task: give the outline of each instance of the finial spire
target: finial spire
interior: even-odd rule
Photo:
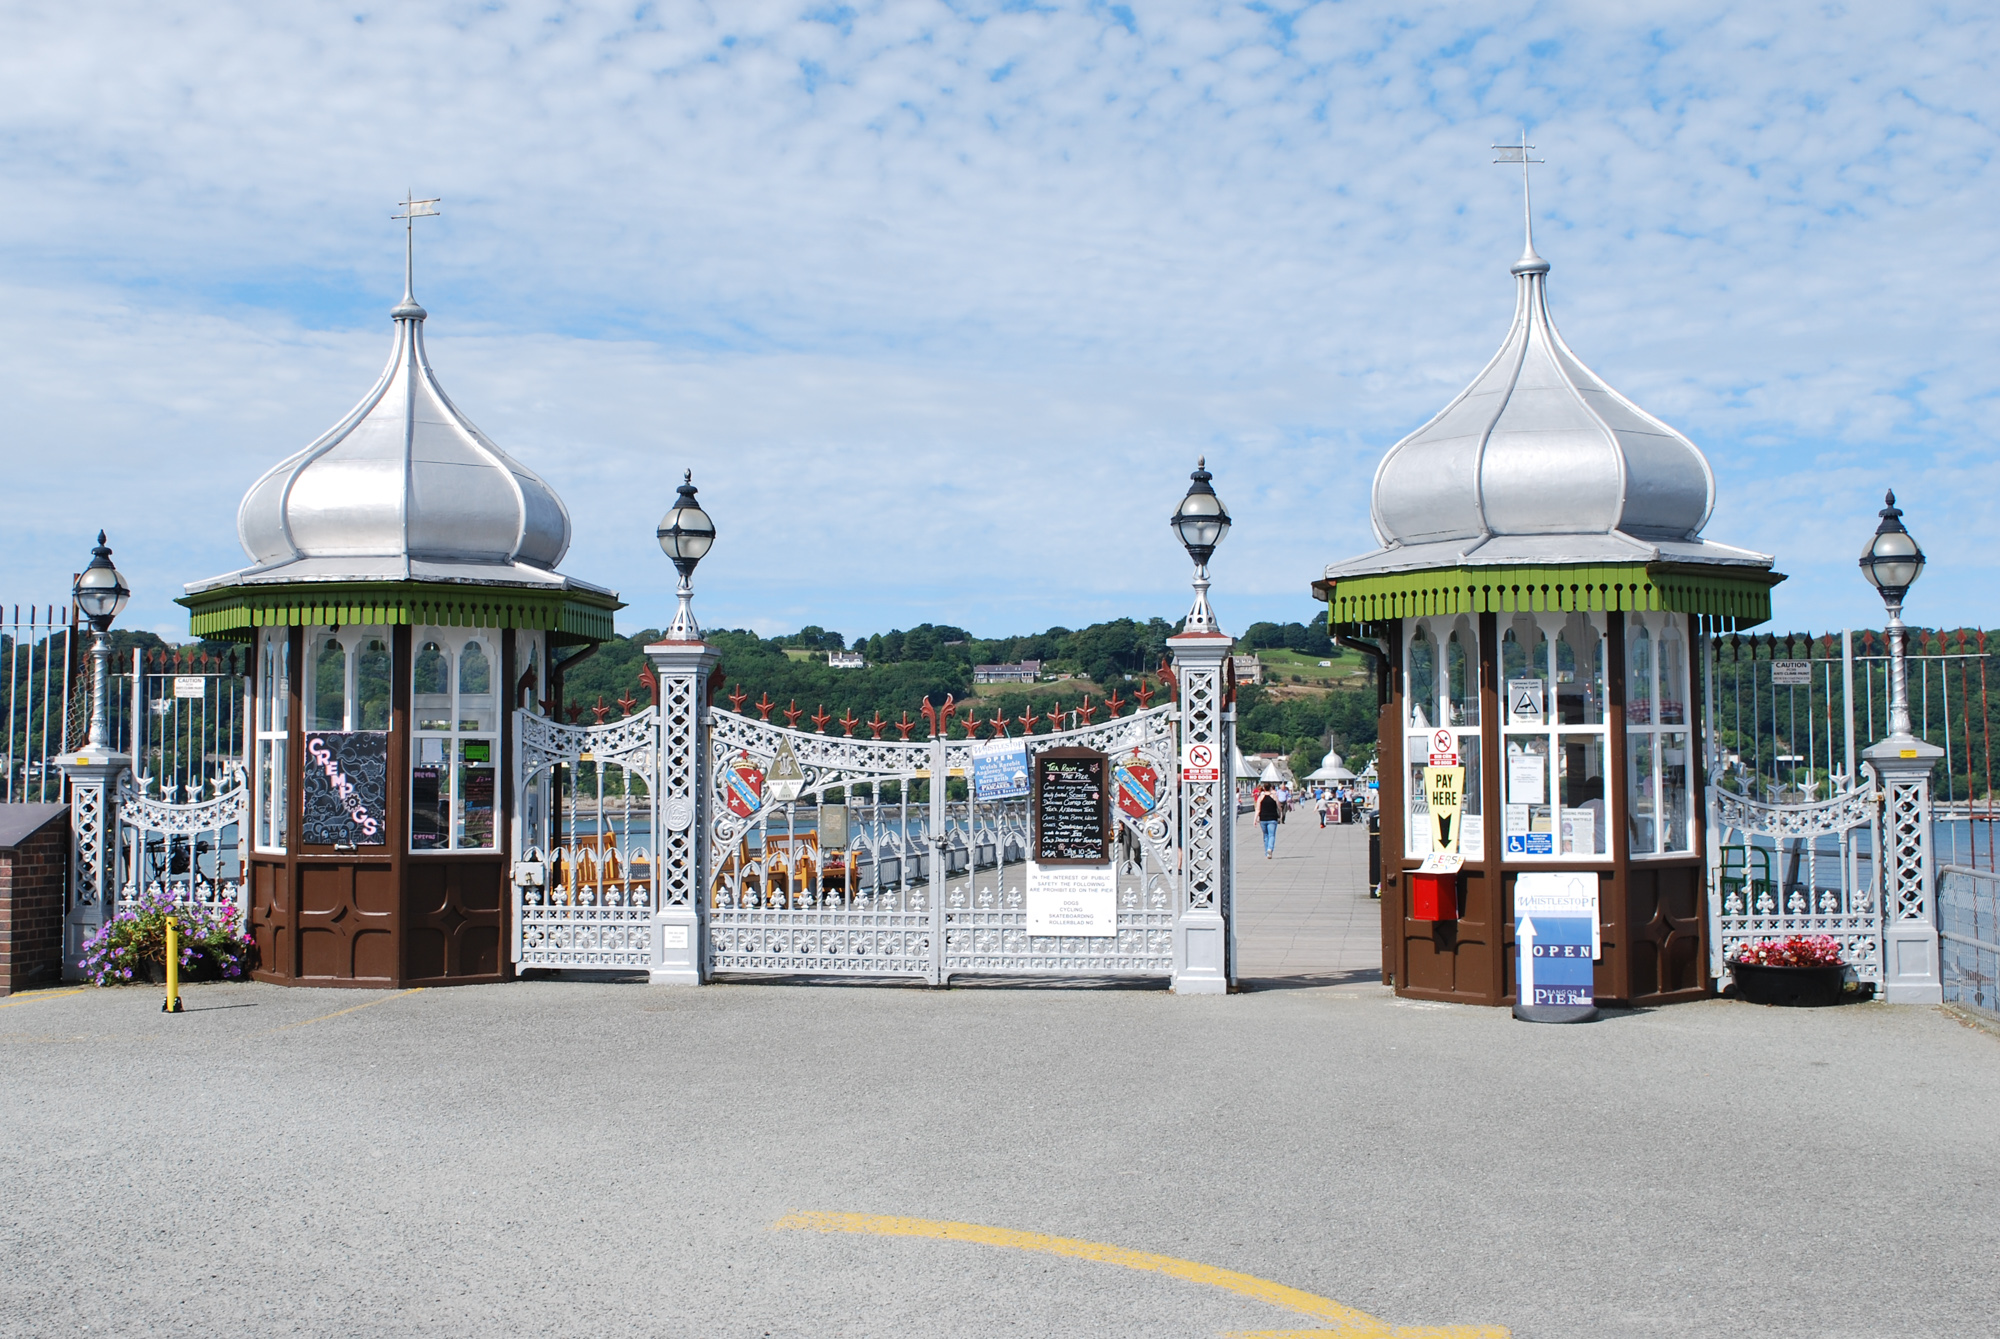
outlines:
[[[392,314],[399,317],[410,316],[421,318],[426,314],[413,297],[413,221],[415,217],[438,216],[441,212],[436,206],[441,203],[441,198],[416,199],[413,192],[406,192],[406,200],[399,202],[404,212],[392,216],[393,220],[406,221],[406,248],[405,291],[402,301]]]
[[[1518,144],[1495,144],[1492,149],[1500,156],[1493,160],[1497,165],[1519,163],[1522,168],[1523,190],[1524,253],[1512,268],[1514,274],[1546,273],[1549,267],[1546,261],[1537,254],[1533,245],[1531,196],[1529,168],[1531,164],[1541,164],[1546,160],[1534,159],[1530,155],[1535,146],[1527,143],[1524,127]]]

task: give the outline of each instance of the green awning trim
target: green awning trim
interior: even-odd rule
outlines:
[[[1583,611],[1664,611],[1706,615],[1736,631],[1771,619],[1771,588],[1787,578],[1767,570],[1652,563],[1488,567],[1457,567],[1361,576],[1314,583],[1315,593],[1328,601],[1330,626],[1351,627],[1413,617],[1484,613]]]
[[[625,606],[612,595],[580,590],[550,590],[419,582],[356,582],[227,587],[179,598],[176,602],[191,610],[191,633],[205,639],[249,641],[257,628],[323,625],[423,625],[543,630],[557,643],[600,642],[615,636],[613,613]]]

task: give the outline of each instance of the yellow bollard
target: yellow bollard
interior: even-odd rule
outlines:
[[[176,917],[167,917],[166,922],[166,949],[165,953],[166,985],[166,997],[161,1011],[172,1013],[183,1011],[179,990],[179,935]]]

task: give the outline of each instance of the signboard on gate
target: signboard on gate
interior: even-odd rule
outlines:
[[[1197,783],[1219,781],[1221,775],[1218,755],[1215,744],[1204,742],[1195,742],[1187,745],[1183,751],[1181,775],[1183,781]]]
[[[1582,1021],[1594,1016],[1594,960],[1602,955],[1598,875],[1594,872],[1536,872],[1517,875],[1514,891],[1514,919],[1517,954],[1517,1001],[1514,1015],[1529,1021],[1550,1022]]]
[[[1029,775],[1025,742],[1018,740],[998,740],[975,746],[971,752],[973,790],[976,798],[984,800],[1023,796],[1029,794]]]
[[[202,699],[205,693],[206,676],[194,675],[190,676],[175,676],[173,682],[175,699]]]
[[[1116,869],[1115,865],[1046,867],[1031,861],[1028,867],[1025,903],[1026,930],[1031,936],[1115,937],[1117,933],[1116,914]]]
[[[1781,660],[1770,662],[1772,682],[1774,686],[1809,686],[1811,682],[1811,674],[1812,662],[1807,660]]]
[[[1431,851],[1436,852],[1458,852],[1460,848],[1460,818],[1463,805],[1464,771],[1463,767],[1429,766],[1423,770],[1423,782],[1432,830]]]

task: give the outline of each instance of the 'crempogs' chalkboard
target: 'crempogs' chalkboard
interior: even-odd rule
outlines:
[[[387,845],[387,733],[377,732],[308,732],[304,735],[302,843],[310,845],[349,843],[359,846]]]
[[[1034,820],[1034,862],[1047,865],[1078,864],[1102,864],[1110,862],[1112,833],[1109,814],[1108,755],[1085,748],[1058,748],[1033,755],[1031,809]]]

